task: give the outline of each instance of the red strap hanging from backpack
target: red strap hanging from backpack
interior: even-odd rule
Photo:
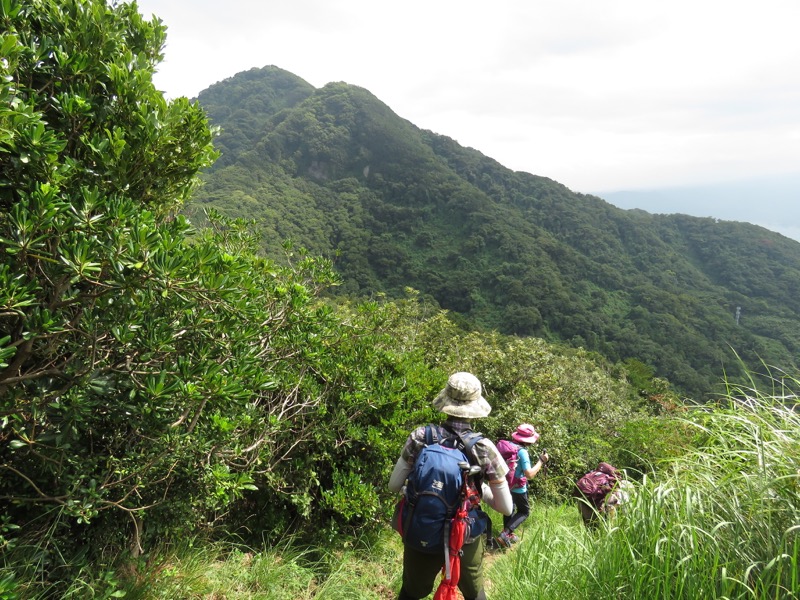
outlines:
[[[467,508],[467,501],[462,503],[451,523],[448,547],[445,557],[445,564],[442,571],[443,576],[434,596],[434,600],[457,600],[457,588],[460,576],[461,549],[463,545],[466,533],[468,513]]]

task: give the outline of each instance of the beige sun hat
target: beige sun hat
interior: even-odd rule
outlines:
[[[480,380],[469,372],[457,372],[450,376],[446,386],[433,401],[432,405],[442,412],[451,416],[469,419],[487,417],[491,411],[491,405],[481,396],[482,388]]]

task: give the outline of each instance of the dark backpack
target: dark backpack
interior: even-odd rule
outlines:
[[[460,434],[429,424],[426,428],[426,445],[420,452],[407,481],[405,497],[399,510],[398,523],[404,544],[421,552],[433,554],[444,552],[445,536],[449,531],[448,525],[462,502],[470,502],[470,498],[462,496],[462,486],[464,475],[459,463],[473,464],[472,447],[482,438],[481,434],[470,432]],[[469,512],[475,515],[467,533],[467,537],[475,537],[481,534],[486,526],[477,516],[477,509],[474,505]],[[480,482],[473,479],[469,483],[467,496],[472,496],[472,504],[480,503]]]
[[[523,488],[527,486],[527,479],[524,475],[519,478],[516,473],[519,457],[520,446],[508,440],[499,440],[496,447],[504,459],[509,469],[506,475],[506,478],[510,489],[519,488]]]

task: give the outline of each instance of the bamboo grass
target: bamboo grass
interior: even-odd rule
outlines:
[[[752,389],[730,388],[727,396],[714,406],[696,407],[689,412],[685,422],[695,428],[703,441],[695,450],[637,481],[631,501],[593,532],[573,527],[564,512],[555,523],[531,517],[525,528],[524,542],[509,556],[497,561],[492,570],[492,598],[581,600],[598,597],[637,600],[741,600],[750,599],[788,600],[800,598],[800,415],[792,390],[799,387],[797,381],[784,377],[773,388],[779,395],[763,395]]]

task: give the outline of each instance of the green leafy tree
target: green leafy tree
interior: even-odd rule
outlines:
[[[94,352],[95,360],[87,360],[80,348],[92,348],[94,318],[85,319],[87,312],[108,313],[105,301],[141,284],[150,275],[142,269],[151,264],[148,246],[155,246],[160,233],[182,229],[180,219],[168,225],[162,218],[176,210],[192,189],[195,173],[212,159],[211,138],[202,110],[183,99],[167,104],[149,80],[165,39],[162,25],[143,21],[133,4],[108,7],[104,2],[6,2],[2,3],[3,80],[0,89],[0,205],[2,209],[3,291],[4,370],[0,373],[0,384],[6,393],[12,385],[60,388],[65,377],[75,381],[95,371],[103,352]]]
[[[182,98],[168,103],[150,82],[165,39],[162,24],[141,19],[134,4],[108,5],[101,0],[2,0],[0,143],[0,489],[4,547],[33,548],[29,566],[50,577],[75,556],[94,557],[129,546],[135,555],[156,541],[222,525],[274,529],[298,521],[335,535],[341,528],[370,522],[382,509],[376,489],[384,481],[402,435],[394,420],[407,415],[406,396],[428,398],[431,378],[423,365],[394,353],[382,316],[367,307],[338,315],[320,300],[321,290],[337,283],[330,263],[287,245],[280,266],[258,254],[261,238],[248,222],[223,218],[211,211],[202,217],[207,228],[197,231],[179,211],[194,187],[197,173],[213,161],[212,132],[200,107]]]
[[[172,374],[187,368],[178,361],[181,351],[204,334],[191,326],[204,316],[187,308],[187,297],[197,293],[198,281],[190,266],[194,258],[180,252],[187,222],[172,216],[192,191],[197,171],[213,161],[212,136],[201,108],[182,99],[167,103],[151,82],[154,67],[162,57],[165,29],[158,21],[144,21],[133,4],[108,5],[101,1],[3,1],[0,5],[1,36],[0,135],[0,404],[2,455],[0,493],[17,519],[37,518],[43,531],[89,523],[111,506],[130,515],[138,543],[141,509],[158,494],[153,478],[168,490],[170,468],[181,461],[170,446],[155,444],[136,455],[154,422],[184,423],[187,433],[197,413],[197,397],[209,392],[186,383],[182,406],[161,401],[178,384]]]
[[[243,224],[210,217],[211,229],[198,237],[184,217],[175,216],[195,185],[197,172],[213,161],[212,134],[201,108],[183,98],[167,103],[150,81],[165,39],[162,24],[143,20],[134,4],[107,5],[100,0],[13,2],[1,2],[3,73],[0,107],[0,397],[0,491],[9,517],[38,548],[39,566],[48,568],[92,540],[120,547],[126,538],[135,552],[158,536],[212,523],[259,481],[288,495],[299,487],[289,468],[279,469],[316,431],[303,416],[310,415],[328,399],[312,374],[331,320],[315,299],[319,288],[334,281],[329,264],[300,255],[279,268],[253,253],[256,239]]]

